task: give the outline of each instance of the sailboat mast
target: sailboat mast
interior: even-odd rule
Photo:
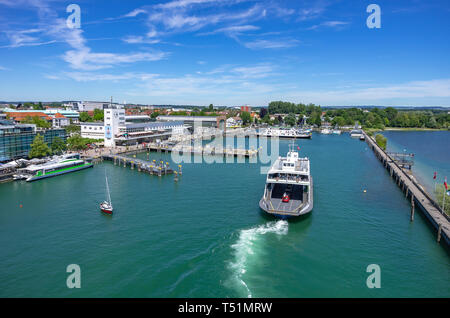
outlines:
[[[108,198],[108,202],[111,206],[111,201],[109,187],[107,177],[105,174],[106,181],[107,191]]]

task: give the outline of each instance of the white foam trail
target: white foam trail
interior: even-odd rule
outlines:
[[[240,231],[239,238],[235,244],[231,246],[235,251],[235,261],[229,265],[233,272],[233,278],[246,288],[248,298],[252,297],[251,291],[243,279],[243,275],[247,272],[247,261],[249,256],[254,254],[254,249],[251,248],[260,236],[269,233],[274,233],[278,235],[286,235],[288,232],[288,222],[284,220],[277,221],[274,221],[252,228]]]

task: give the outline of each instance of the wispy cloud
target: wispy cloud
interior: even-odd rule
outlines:
[[[296,46],[300,43],[300,41],[295,39],[276,40],[272,40],[260,39],[261,40],[257,40],[248,42],[243,42],[244,46],[250,49],[279,49],[288,48]]]
[[[400,100],[404,104],[404,100],[411,99],[417,100],[431,98],[446,98],[450,97],[450,79],[436,79],[425,81],[413,81],[399,84],[374,86],[365,88],[360,88],[336,90],[318,90],[314,91],[297,89],[297,91],[285,92],[285,96],[290,99],[305,101],[313,101],[324,104],[333,105],[343,105],[375,103],[379,104],[388,101]]]
[[[337,28],[345,26],[349,24],[349,22],[343,21],[326,21],[319,24],[314,25],[306,29],[310,30],[314,30],[319,28],[322,27]]]
[[[10,69],[6,67],[0,65],[0,71],[9,71]]]

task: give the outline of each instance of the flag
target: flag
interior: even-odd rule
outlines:
[[[447,180],[447,179],[445,176],[444,186],[447,192],[448,189]]]
[[[436,179],[437,173],[435,171],[434,174],[433,179]]]

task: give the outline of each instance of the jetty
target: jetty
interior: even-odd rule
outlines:
[[[443,211],[439,205],[416,181],[412,179],[400,165],[405,162],[397,162],[399,158],[394,158],[382,149],[373,138],[369,136],[363,131],[363,134],[368,145],[374,152],[377,158],[381,161],[383,165],[388,171],[390,175],[405,194],[406,198],[410,197],[411,206],[410,221],[414,221],[415,208],[417,205],[437,232],[437,242],[440,242],[442,237],[445,245],[449,248],[450,238],[450,217]],[[401,166],[409,165],[407,163]]]
[[[161,176],[175,173],[176,174],[181,173],[181,166],[179,166],[179,173],[171,168],[168,162],[152,160],[154,161],[152,162],[136,158],[132,158],[121,155],[103,155],[102,160],[112,161],[115,165],[127,167],[128,165],[132,170],[137,169],[138,171],[147,173],[153,175]]]
[[[187,145],[179,143],[174,145],[166,144],[147,144],[146,147],[147,151],[166,152],[177,152],[180,154],[213,155],[220,156],[246,157],[250,158],[258,155],[260,149],[247,149],[231,148],[217,147],[208,145],[204,146]]]

